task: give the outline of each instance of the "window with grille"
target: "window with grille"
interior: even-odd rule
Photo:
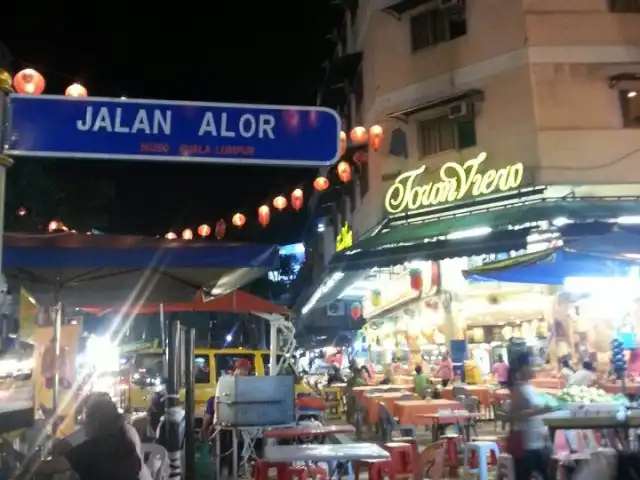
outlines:
[[[410,29],[412,50],[415,51],[459,38],[467,33],[467,26],[464,6],[448,9],[433,9],[422,12],[415,15],[410,18]]]
[[[424,157],[451,150],[457,150],[471,147],[476,145],[476,137],[475,122],[473,116],[460,118],[450,118],[446,115],[422,121],[418,124],[418,132],[419,148],[421,156]]]
[[[624,126],[628,128],[640,128],[640,91],[625,90],[620,92],[620,99],[623,118]]]

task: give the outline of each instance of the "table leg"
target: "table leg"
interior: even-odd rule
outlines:
[[[232,461],[232,478],[237,480],[238,476],[238,454],[237,450],[238,448],[238,444],[237,429],[233,428],[232,431],[232,450],[231,455],[233,456]]]

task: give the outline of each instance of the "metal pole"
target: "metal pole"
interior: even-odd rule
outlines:
[[[184,374],[185,394],[185,480],[196,480],[195,457],[195,430],[194,426],[195,408],[195,380],[194,373],[195,338],[196,334],[194,327],[186,330],[185,355]]]
[[[276,355],[278,347],[278,332],[276,324],[272,319],[269,323],[270,325],[270,362],[269,360],[270,375],[277,375],[277,355]]]
[[[4,230],[4,219],[6,184],[6,169],[12,165],[13,161],[8,157],[3,154],[5,145],[9,140],[8,136],[7,119],[9,93],[11,93],[11,86],[12,78],[10,74],[4,70],[0,68],[0,273],[2,270],[3,238]]]
[[[53,323],[53,338],[55,355],[54,364],[54,373],[52,395],[53,397],[52,402],[52,406],[54,413],[54,420],[52,424],[52,432],[55,437],[60,422],[59,417],[59,367],[60,343],[62,320],[62,305],[59,301],[55,308],[55,317]]]
[[[168,380],[166,400],[165,419],[166,444],[170,466],[170,478],[177,478],[181,477],[181,449],[180,426],[179,387],[178,383],[179,379],[180,328],[180,321],[176,318],[171,318],[169,328],[168,349]]]
[[[168,352],[166,334],[166,328],[164,310],[164,306],[161,302],[159,312],[160,317],[161,339],[161,346],[163,358],[163,375],[166,376],[168,375]]]

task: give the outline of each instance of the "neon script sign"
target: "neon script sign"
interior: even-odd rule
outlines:
[[[393,185],[388,189],[385,198],[385,208],[391,214],[420,209],[440,204],[459,200],[466,196],[479,196],[508,191],[519,187],[523,179],[524,168],[522,163],[517,163],[498,169],[492,169],[482,173],[478,172],[480,166],[487,156],[484,151],[475,158],[468,160],[463,165],[453,162],[445,163],[440,170],[440,180],[421,185],[417,185],[417,179],[426,171],[424,165],[418,169],[403,173],[396,178]]]

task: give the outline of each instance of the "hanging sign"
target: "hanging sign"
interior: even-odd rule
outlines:
[[[353,232],[346,221],[345,223],[336,239],[336,253],[349,248],[353,245]]]
[[[484,151],[475,158],[468,160],[463,165],[453,162],[445,163],[440,170],[440,180],[420,185],[418,180],[425,170],[425,165],[417,169],[403,173],[397,177],[385,195],[385,209],[391,214],[417,210],[449,202],[453,202],[469,196],[474,197],[509,191],[517,188],[522,184],[524,168],[522,163],[517,163],[498,169],[490,169],[481,174],[478,170],[488,155]]]

